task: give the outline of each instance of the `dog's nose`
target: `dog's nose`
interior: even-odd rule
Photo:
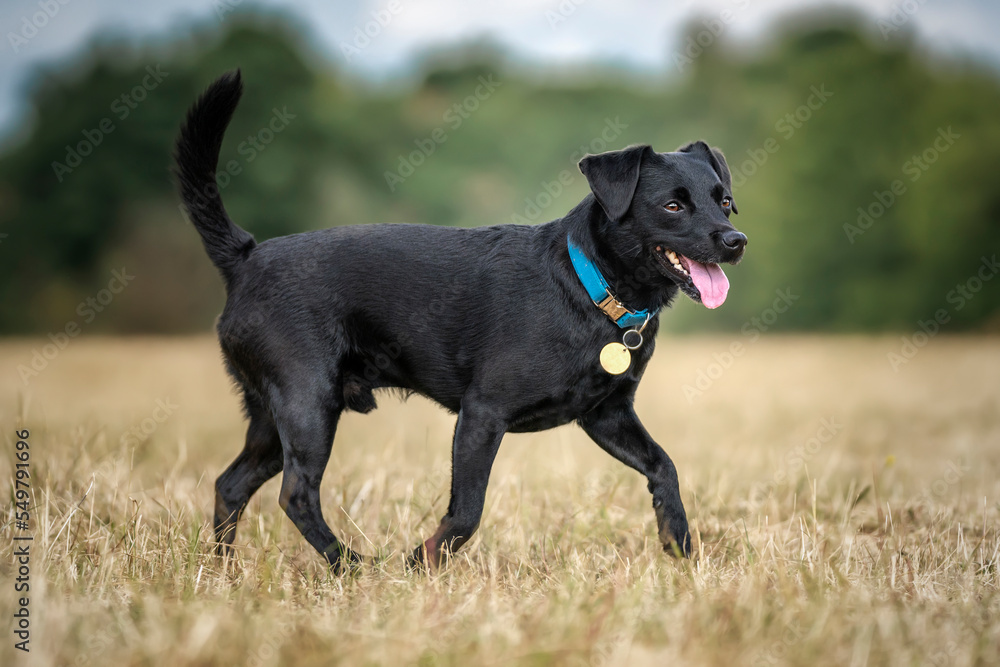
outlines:
[[[742,250],[746,245],[748,241],[746,235],[736,230],[725,231],[721,236],[721,241],[727,248],[735,250]]]

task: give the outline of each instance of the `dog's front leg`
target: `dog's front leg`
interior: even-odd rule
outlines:
[[[648,487],[653,496],[653,505],[657,520],[659,538],[668,552],[690,556],[691,542],[686,514],[681,500],[676,469],[670,458],[646,431],[633,409],[631,394],[611,397],[579,419],[578,423],[597,444],[615,458],[646,476],[648,480]]]
[[[409,558],[410,566],[424,564],[431,569],[437,569],[448,554],[457,550],[470,539],[478,528],[482,514],[491,468],[506,428],[506,422],[496,416],[488,408],[466,398],[459,413],[453,441],[451,496],[448,510],[435,533],[415,550]]]

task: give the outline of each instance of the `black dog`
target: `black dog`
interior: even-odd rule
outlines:
[[[729,284],[718,262],[737,263],[748,240],[727,219],[734,211],[729,168],[720,152],[699,141],[671,153],[656,153],[647,145],[583,157],[579,165],[593,192],[563,218],[536,226],[505,225],[470,229],[415,225],[350,226],[271,239],[260,244],[228,218],[216,186],[215,173],[222,138],[243,90],[238,70],[218,78],[190,110],[176,144],[176,173],[183,202],[226,286],[228,299],[217,326],[227,368],[242,389],[249,425],[244,450],[216,481],[215,534],[221,551],[231,548],[237,520],[256,489],[283,469],[280,505],[312,546],[337,570],[362,558],[334,537],[323,517],[319,492],[341,411],[368,412],[376,407],[373,389],[392,388],[425,395],[458,415],[452,448],[452,481],[449,508],[434,535],[417,548],[410,559],[434,567],[471,538],[479,525],[492,464],[505,432],[537,431],[576,421],[602,449],[647,477],[662,543],[669,550],[689,555],[691,543],[674,464],[643,427],[633,409],[634,392],[653,351],[660,308],[668,305],[678,290],[714,309],[724,301]],[[610,292],[593,293],[599,272],[608,281]]]

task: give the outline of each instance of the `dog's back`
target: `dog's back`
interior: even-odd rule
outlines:
[[[452,411],[458,411],[462,395],[477,373],[489,372],[497,383],[504,380],[504,361],[519,353],[503,342],[521,339],[526,349],[537,350],[546,342],[534,340],[535,328],[551,309],[551,296],[528,287],[552,281],[548,257],[556,240],[541,227],[500,226],[464,229],[422,225],[379,224],[343,227],[276,238],[258,244],[232,272],[226,306],[217,326],[222,347],[243,387],[261,393],[261,376],[286,375],[298,359],[330,362],[327,375],[345,377],[344,397],[348,407],[365,413],[375,406],[371,391],[385,386],[425,394]],[[559,355],[539,361],[541,371]]]

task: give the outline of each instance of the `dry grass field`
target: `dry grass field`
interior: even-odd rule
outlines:
[[[6,488],[0,564],[1,665],[727,665],[1000,665],[1000,533],[1000,339],[937,337],[895,373],[885,359],[900,338],[773,337],[756,341],[721,374],[713,358],[733,342],[721,337],[662,338],[638,396],[638,414],[675,461],[696,542],[696,558],[679,562],[661,552],[644,480],[603,453],[576,427],[506,438],[495,466],[481,531],[444,572],[432,575],[406,573],[400,556],[432,532],[447,505],[452,417],[417,396],[405,403],[384,395],[372,416],[347,415],[342,422],[323,486],[325,513],[333,529],[363,552],[390,554],[383,564],[352,577],[333,577],[277,506],[276,479],[256,495],[239,527],[235,560],[224,565],[210,550],[214,479],[241,448],[244,424],[212,338],[73,339],[26,388],[17,371],[45,341],[0,342],[0,475]],[[17,605],[12,548],[14,454],[17,428],[30,428],[31,502],[30,655],[16,650],[10,627]],[[684,396],[701,371],[717,376],[699,397]]]

